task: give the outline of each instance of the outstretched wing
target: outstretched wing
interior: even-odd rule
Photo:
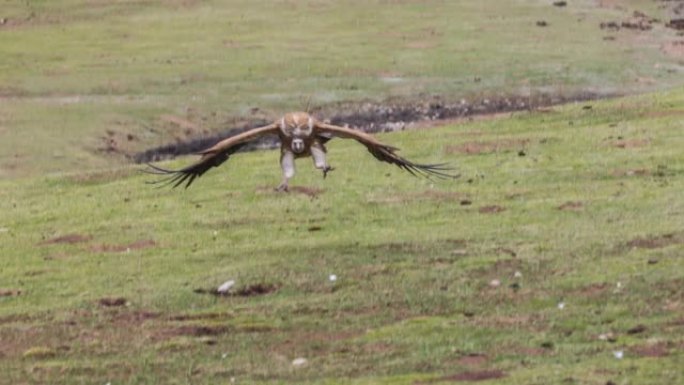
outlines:
[[[434,176],[440,178],[457,178],[461,175],[448,173],[453,170],[445,164],[418,164],[401,157],[395,153],[400,149],[382,143],[372,136],[362,131],[324,123],[320,122],[316,122],[316,127],[320,134],[327,134],[343,138],[353,139],[363,144],[374,157],[381,161],[396,165],[414,175],[418,175],[426,177]]]
[[[185,187],[189,187],[195,179],[201,176],[213,167],[217,167],[226,161],[231,156],[250,141],[264,135],[278,133],[278,127],[275,122],[266,126],[251,129],[242,133],[223,140],[217,143],[213,146],[198,153],[202,156],[200,160],[184,168],[177,170],[170,170],[161,168],[148,163],[149,168],[146,172],[157,175],[166,175],[169,177],[156,181],[148,182],[154,184],[160,183],[167,184],[173,184],[174,188],[186,182]]]

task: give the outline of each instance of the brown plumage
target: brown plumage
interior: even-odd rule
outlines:
[[[309,156],[313,158],[315,167],[322,170],[325,176],[334,169],[328,165],[325,158],[325,143],[334,137],[353,139],[364,145],[375,158],[381,161],[396,165],[414,175],[443,178],[455,178],[459,176],[449,173],[452,169],[442,164],[420,164],[412,162],[397,155],[398,148],[381,143],[376,138],[362,131],[328,124],[319,121],[305,112],[287,113],[283,118],[266,126],[255,128],[221,141],[211,147],[200,152],[201,158],[197,162],[178,170],[168,170],[149,164],[151,174],[168,175],[170,177],[153,183],[166,182],[176,187],[184,183],[186,188],[196,179],[212,168],[219,166],[248,142],[264,135],[278,135],[281,143],[281,165],[283,173],[283,179],[277,190],[287,191],[289,179],[294,175],[294,159]]]

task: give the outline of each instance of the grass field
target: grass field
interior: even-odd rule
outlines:
[[[2,2],[0,33],[0,178],[81,169],[99,169],[127,162],[125,156],[148,147],[230,127],[236,119],[274,118],[285,112],[305,108],[309,99],[314,107],[337,102],[399,98],[419,101],[433,95],[454,99],[478,99],[500,94],[534,95],[543,92],[572,95],[583,91],[601,94],[630,93],[682,85],[681,52],[676,31],[664,26],[670,15],[663,2],[625,1],[612,2],[574,1],[567,7],[555,7],[545,0],[490,2],[428,0],[424,1],[346,0],[279,1],[263,0],[200,1],[196,0],[145,1],[26,0]],[[636,10],[659,20],[650,31],[600,29],[600,23],[631,21]]]
[[[5,383],[229,383],[233,377],[238,383],[446,383],[471,376],[490,376],[497,383],[569,383],[598,384],[677,383],[682,381],[684,309],[682,256],[684,236],[682,91],[595,103],[588,110],[580,103],[541,113],[518,113],[502,118],[381,136],[383,140],[402,147],[407,157],[429,161],[448,160],[463,174],[457,182],[429,182],[377,163],[355,144],[336,139],[331,145],[331,163],[339,168],[326,181],[303,161],[292,194],[277,194],[270,189],[279,181],[276,151],[243,154],[187,190],[153,189],[131,167],[109,172],[76,173],[0,183],[2,265],[0,280],[6,288],[0,307],[1,368]],[[233,278],[241,295],[220,298],[194,291],[210,290]],[[309,362],[295,369],[291,362],[301,356]]]
[[[665,27],[670,2],[616,1],[574,1],[558,8],[545,1],[478,2],[472,1],[86,1],[3,1],[0,21],[0,384],[443,384],[465,382],[508,384],[676,384],[684,382],[684,107],[684,92],[677,32]],[[336,139],[329,143],[329,160],[336,169],[325,181],[306,159],[299,162],[291,194],[273,192],[281,177],[276,150],[239,154],[185,190],[155,189],[126,156],[151,146],[217,131],[242,121],[269,118],[311,102],[330,111],[337,102],[400,100],[420,102],[436,95],[448,100],[540,93],[567,95],[581,93],[638,95],[452,121],[379,136],[382,141],[401,148],[401,155],[420,162],[450,162],[462,176],[456,181],[426,181],[379,162],[354,142]],[[651,30],[600,29],[600,22],[626,21],[651,24]],[[237,281],[230,296],[216,296],[211,292],[228,279]],[[193,160],[184,157],[164,165],[175,168]]]

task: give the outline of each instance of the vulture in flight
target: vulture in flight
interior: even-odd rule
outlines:
[[[333,168],[327,163],[325,143],[334,137],[353,139],[365,146],[376,159],[395,165],[412,174],[427,177],[434,176],[440,178],[456,178],[460,175],[451,174],[445,164],[418,164],[403,158],[396,154],[398,148],[381,143],[376,138],[362,131],[324,123],[304,112],[293,112],[272,123],[265,126],[251,129],[223,140],[197,154],[202,156],[198,161],[178,170],[170,170],[149,164],[151,174],[167,175],[167,178],[152,183],[166,182],[176,187],[184,183],[186,188],[196,179],[212,168],[221,165],[249,141],[268,134],[278,135],[281,143],[281,155],[280,160],[283,176],[282,183],[277,187],[277,191],[288,191],[288,183],[295,173],[295,159],[309,156],[313,158],[315,168],[322,170],[324,178]]]

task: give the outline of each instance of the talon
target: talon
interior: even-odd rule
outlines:
[[[325,179],[328,173],[334,170],[334,168],[330,166],[326,166],[323,170],[323,175],[324,179]]]

